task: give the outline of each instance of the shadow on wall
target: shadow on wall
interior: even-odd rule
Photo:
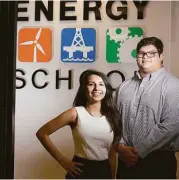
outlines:
[[[44,151],[33,153],[32,155],[25,158],[21,158],[21,160],[16,165],[15,170],[16,168],[16,173],[15,178],[18,179],[64,179],[66,172],[56,160],[52,158],[50,154],[44,150]],[[70,152],[68,152],[69,147],[63,147],[64,150],[61,150],[61,151],[64,155],[70,159],[71,157],[72,159],[71,155],[67,155],[65,154],[70,154]]]
[[[61,164],[57,164],[59,163],[53,159],[52,159],[51,155],[50,157],[45,154],[47,153],[44,153],[40,158],[38,157],[37,156],[38,160],[38,164],[36,165],[37,167],[33,169],[36,169],[36,173],[34,174],[36,174],[34,178],[41,179],[64,179],[66,173],[64,169],[59,165]]]
[[[36,169],[35,177],[33,178],[48,179],[64,179],[66,172],[56,160],[44,149],[41,151],[41,155],[38,155],[36,152],[36,164],[35,162],[36,168],[32,168],[35,169]],[[71,138],[66,138],[66,142],[69,142],[67,143],[62,143],[59,139],[58,141],[56,137],[55,140],[53,140],[54,143],[61,153],[66,157],[70,159],[72,159],[73,155],[73,142]],[[56,133],[55,136],[59,136],[57,135],[61,133]]]
[[[61,166],[45,149],[35,137],[35,142],[28,144],[28,148],[24,148],[23,153],[19,151],[18,150],[18,155],[16,152],[15,161],[15,179],[64,179],[66,172]],[[74,152],[73,153],[74,145],[72,137],[72,136],[70,132],[70,128],[64,128],[50,136],[51,139],[55,145],[64,156],[70,159],[72,159]]]

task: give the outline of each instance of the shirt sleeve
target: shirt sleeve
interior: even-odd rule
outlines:
[[[167,93],[164,99],[162,114],[161,116],[160,123],[156,124],[152,130],[151,130],[147,136],[143,141],[136,144],[135,143],[135,147],[140,157],[143,158],[147,156],[148,154],[154,150],[161,148],[166,145],[168,144],[179,135],[179,87],[176,88],[168,92]]]

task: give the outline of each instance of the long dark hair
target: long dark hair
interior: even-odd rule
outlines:
[[[109,123],[111,127],[111,128],[116,136],[121,137],[122,129],[122,124],[120,119],[119,112],[117,108],[117,106],[113,98],[113,89],[111,85],[107,76],[103,73],[96,70],[90,69],[85,71],[80,75],[80,77],[79,82],[80,80],[80,85],[73,103],[73,106],[82,106],[86,107],[87,102],[88,100],[86,94],[86,87],[88,79],[89,76],[94,75],[101,77],[104,83],[106,88],[106,92],[105,96],[102,100],[101,107],[101,111],[102,115],[105,115],[107,120]]]

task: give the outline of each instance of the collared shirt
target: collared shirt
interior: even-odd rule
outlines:
[[[123,132],[122,139],[121,143],[125,143],[123,144],[134,147],[138,151],[139,156],[143,158],[151,152],[157,149],[166,149],[175,151],[179,151],[179,79],[166,72],[164,68],[162,68],[147,76],[142,79],[138,72],[133,78],[126,81],[117,89],[116,93],[117,103],[120,113],[121,118],[123,125]]]

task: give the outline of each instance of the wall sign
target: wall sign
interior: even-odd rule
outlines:
[[[61,0],[59,4],[59,17],[58,17],[60,21],[76,21],[80,16],[85,20],[90,20],[90,14],[93,13],[95,17],[95,20],[103,20],[102,18],[101,11],[101,7],[105,5],[100,0],[94,1],[89,0],[91,1],[84,0],[83,3],[83,14],[79,14],[77,17],[75,14],[76,10],[75,6],[78,3],[77,0],[71,0],[69,1]],[[108,17],[112,20],[122,20],[120,19],[127,20],[128,18],[128,3],[126,0],[122,1],[115,0],[115,1],[108,0],[105,6],[105,12]],[[35,10],[34,21],[41,21],[42,15],[42,14],[46,17],[47,21],[53,21],[54,19],[54,7],[55,1],[48,0],[47,7],[42,0],[35,0],[34,7]],[[22,16],[18,14],[18,21],[26,21],[33,20],[27,15],[29,10],[27,5],[31,2],[29,1],[19,1],[18,4],[18,13],[24,13],[24,15]],[[136,18],[139,19],[143,19],[144,17],[144,11],[148,3],[148,1],[142,1],[134,0],[133,2],[135,6],[137,11]],[[116,7],[116,8],[119,13],[118,15],[115,14],[113,8],[112,8],[115,3]],[[74,15],[67,15],[67,12],[72,14]],[[71,5],[72,3],[75,5]],[[70,6],[69,5],[70,2]]]

